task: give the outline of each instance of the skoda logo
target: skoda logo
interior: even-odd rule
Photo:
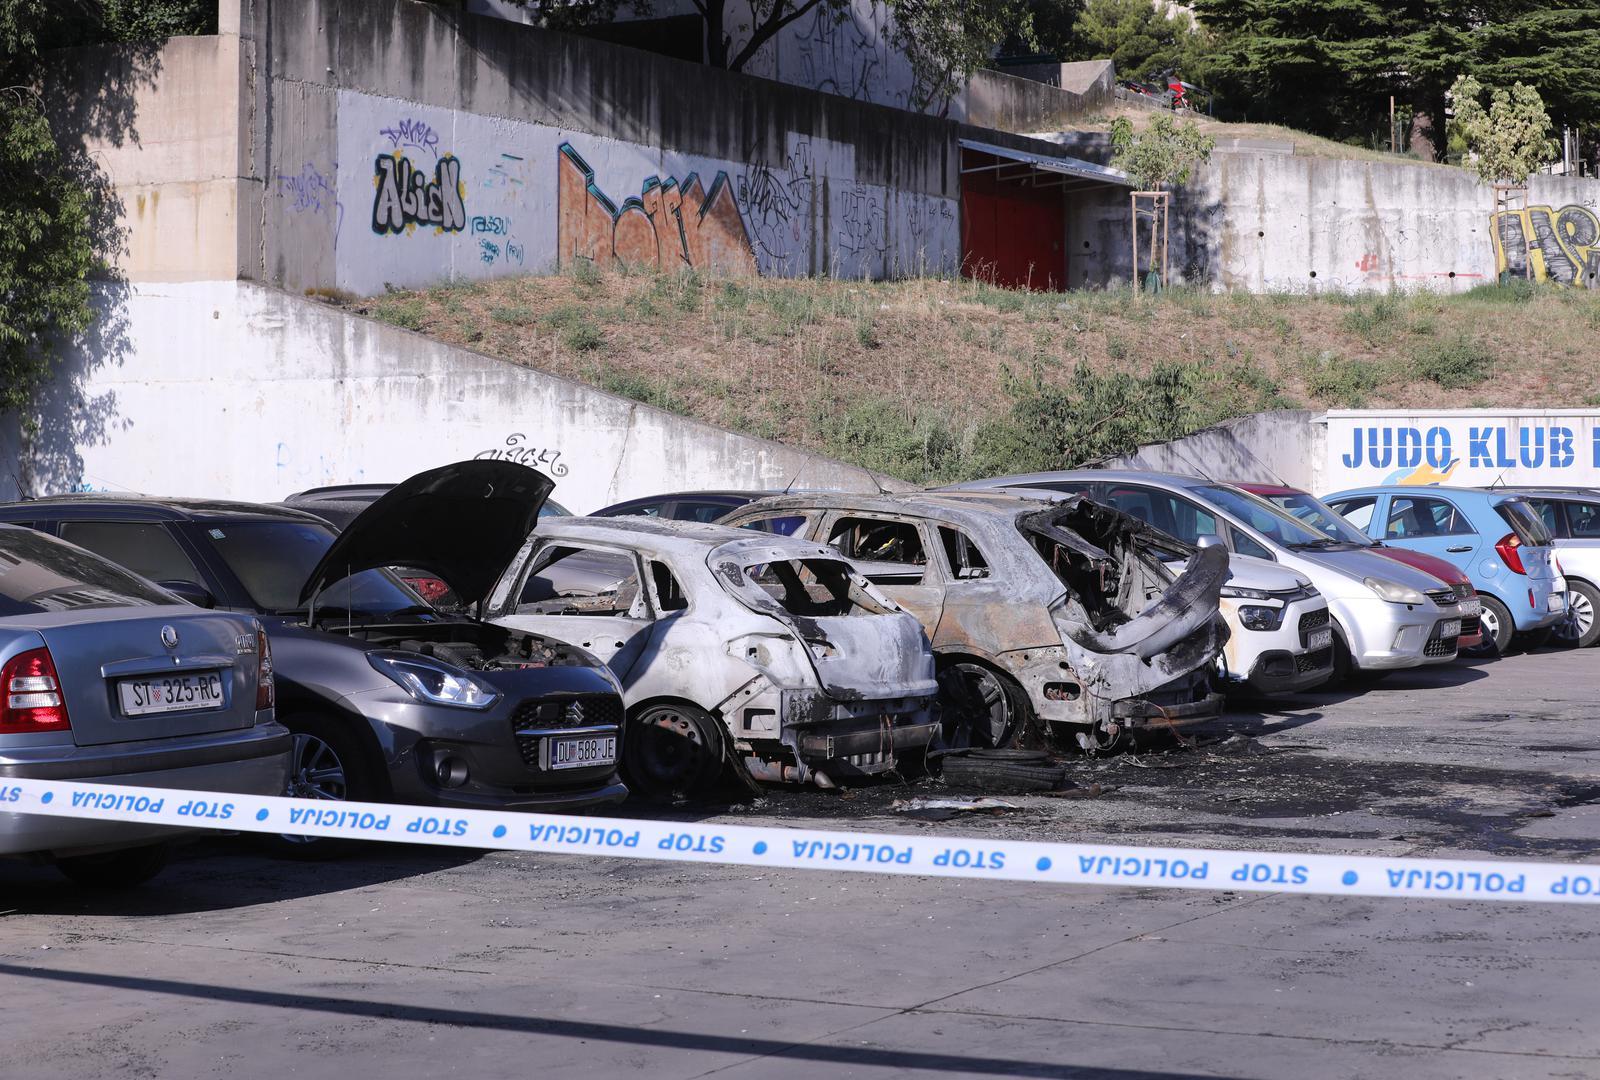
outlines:
[[[178,646],[179,638],[178,633],[174,627],[170,625],[164,625],[160,631],[160,638],[164,646],[170,649],[174,649]]]

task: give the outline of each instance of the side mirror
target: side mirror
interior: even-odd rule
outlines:
[[[1223,539],[1218,535],[1213,533],[1199,534],[1196,542],[1196,546],[1202,549],[1212,547],[1220,547],[1225,546]]]
[[[215,607],[215,598],[205,587],[195,582],[186,580],[165,580],[156,582],[159,586],[188,603],[198,607],[210,609]]]

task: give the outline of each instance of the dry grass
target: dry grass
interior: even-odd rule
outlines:
[[[1596,403],[1594,342],[1600,329],[1600,294],[1552,288],[1485,288],[1454,296],[1307,297],[1170,291],[1155,297],[1118,291],[1058,294],[1001,290],[973,282],[926,279],[895,282],[724,279],[626,270],[599,272],[587,266],[580,275],[517,278],[386,295],[358,302],[355,310],[467,347],[731,428],[820,450],[845,453],[828,432],[866,401],[889,423],[932,416],[959,441],[1006,414],[1016,400],[1015,374],[1060,384],[1079,363],[1099,372],[1147,373],[1163,362],[1243,372],[1258,389],[1253,406],[1361,407],[1574,406]]]
[[[1236,138],[1261,139],[1293,142],[1295,155],[1423,166],[1434,168],[1457,168],[1452,165],[1437,163],[1413,154],[1398,154],[1365,146],[1346,143],[1276,124],[1227,122],[1199,114],[1185,112],[1175,114],[1180,123],[1192,120],[1205,132],[1214,136],[1220,141]],[[1118,104],[1101,114],[1083,121],[1086,128],[1100,127],[1109,129],[1111,120],[1118,116],[1128,116],[1137,131],[1146,126],[1153,115],[1161,115],[1160,111],[1129,104]]]

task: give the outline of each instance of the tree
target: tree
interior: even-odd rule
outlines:
[[[1167,186],[1180,186],[1187,183],[1196,165],[1208,161],[1216,139],[1203,133],[1192,120],[1179,126],[1170,113],[1155,113],[1144,133],[1136,133],[1128,117],[1118,117],[1111,125],[1112,166],[1125,171],[1136,187],[1130,203],[1132,248],[1136,286],[1141,272],[1138,263],[1140,217],[1150,219],[1149,266],[1145,273],[1149,287],[1160,287],[1164,282],[1167,264],[1169,196]]]
[[[1522,186],[1534,171],[1554,158],[1557,148],[1551,134],[1551,123],[1540,95],[1530,86],[1517,82],[1508,90],[1500,86],[1490,91],[1490,103],[1486,109],[1482,103],[1483,86],[1472,76],[1461,76],[1450,90],[1455,112],[1453,123],[1473,157],[1472,166],[1485,183]]]
[[[1029,49],[1037,47],[1028,0],[871,0],[876,8],[889,15],[893,44],[909,56],[922,100],[935,100],[946,95],[992,58],[999,43],[1010,39]],[[838,24],[851,17],[852,0],[689,0],[704,23],[705,62],[714,67],[740,72],[784,29],[813,12]],[[553,29],[580,30],[613,22],[621,9],[643,17],[655,13],[655,0],[509,0],[533,13],[538,24]]]
[[[51,374],[61,352],[91,328],[98,315],[91,301],[91,278],[109,273],[109,260],[121,236],[103,179],[80,146],[61,146],[52,131],[39,87],[48,49],[116,41],[138,41],[151,34],[192,33],[215,29],[216,4],[201,0],[0,0],[0,223],[0,414],[25,409]],[[121,121],[117,110],[101,110],[97,120]]]
[[[1193,120],[1179,125],[1168,112],[1153,113],[1145,132],[1137,133],[1128,117],[1118,117],[1111,125],[1112,166],[1125,172],[1140,191],[1158,191],[1187,183],[1196,165],[1208,161],[1216,141],[1214,137],[1203,133]]]
[[[1566,123],[1600,123],[1600,85],[1586,76],[1600,65],[1600,10],[1589,0],[1193,0],[1200,22],[1227,37],[1212,59],[1219,72],[1237,81],[1247,98],[1246,118],[1277,121],[1332,137],[1363,141],[1387,127],[1389,95],[1427,121],[1420,134],[1431,143],[1436,156],[1443,156],[1446,92],[1459,75],[1472,74],[1494,85],[1523,80],[1556,104]]]
[[[1074,27],[1074,39],[1065,60],[1112,59],[1120,77],[1142,79],[1167,71],[1185,72],[1192,65],[1190,50],[1195,28],[1189,16],[1181,12],[1169,12],[1166,7],[1147,0],[1088,0]]]

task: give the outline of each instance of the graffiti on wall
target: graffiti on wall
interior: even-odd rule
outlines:
[[[416,168],[401,152],[379,154],[375,161],[374,185],[375,189],[371,223],[373,232],[383,235],[414,231],[417,225],[432,226],[440,232],[458,232],[466,228],[465,191],[460,179],[461,162],[449,153],[436,160],[431,174]]]
[[[682,180],[652,176],[643,182],[640,196],[630,196],[617,205],[599,188],[594,171],[568,142],[558,147],[557,257],[564,264],[575,258],[610,260],[669,269],[682,265],[751,274],[757,273],[754,252],[726,173],[719,171],[707,192],[697,173],[690,173]]]
[[[405,118],[389,126],[380,129],[380,134],[388,138],[392,148],[411,147],[431,152],[437,158],[440,139],[439,133],[427,123],[419,119]]]
[[[311,213],[332,216],[337,234],[342,223],[343,208],[341,203],[337,200],[334,183],[312,163],[306,162],[298,174],[281,174],[277,176],[280,196],[290,201],[290,209],[296,213]]]
[[[506,437],[502,446],[485,449],[474,454],[473,459],[505,460],[542,470],[554,477],[563,477],[569,474],[569,467],[559,461],[562,451],[529,443],[526,434],[515,432]]]
[[[1600,221],[1593,210],[1580,205],[1568,205],[1557,209],[1544,205],[1497,212],[1492,217],[1492,232],[1498,272],[1579,287],[1600,288]]]
[[[811,142],[807,139],[795,139],[782,165],[753,164],[737,179],[735,197],[763,266],[771,272],[798,271],[794,264],[797,254],[805,249],[805,223],[811,202],[814,185]]]

